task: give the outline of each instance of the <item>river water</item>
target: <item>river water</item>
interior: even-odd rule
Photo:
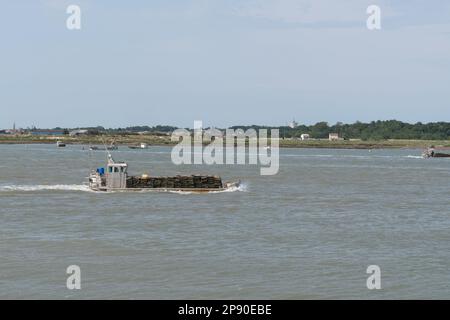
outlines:
[[[280,149],[280,172],[274,176],[261,176],[257,165],[176,166],[171,163],[169,147],[151,147],[146,150],[133,150],[122,147],[113,154],[116,160],[128,161],[131,174],[170,175],[180,173],[199,173],[220,174],[224,180],[240,178],[244,186],[233,192],[204,194],[156,193],[97,193],[89,191],[85,185],[90,168],[104,165],[105,152],[90,152],[73,145],[58,149],[53,145],[0,145],[0,299],[41,299],[60,298],[83,299],[97,298],[170,299],[393,299],[450,299],[450,159],[421,159],[419,150],[372,150]],[[70,264],[81,267],[81,290],[68,290],[66,269]],[[369,290],[366,285],[368,265],[378,265],[381,271],[381,290]]]

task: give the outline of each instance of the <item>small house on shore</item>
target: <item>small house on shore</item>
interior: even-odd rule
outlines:
[[[304,140],[309,140],[310,139],[310,135],[308,134],[301,134],[300,138],[302,139],[300,140],[306,141]]]
[[[337,141],[342,139],[340,138],[338,133],[329,133],[329,141]]]
[[[74,137],[78,136],[87,135],[89,134],[89,131],[84,129],[80,129],[78,130],[74,130],[69,133],[70,136]]]

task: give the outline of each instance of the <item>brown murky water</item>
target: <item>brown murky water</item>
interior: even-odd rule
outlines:
[[[166,174],[183,173],[219,173],[224,179],[241,178],[245,187],[234,192],[201,195],[164,193],[91,193],[83,184],[90,168],[103,165],[104,152],[91,153],[76,146],[58,149],[53,145],[0,145],[0,298],[76,298],[149,298],[153,299],[240,298],[306,299],[375,298],[450,298],[450,159],[420,159],[420,150],[354,150],[282,149],[280,157],[280,173],[275,176],[260,176],[257,166],[175,166],[170,161],[170,148],[152,147],[147,150],[130,150],[123,148],[113,154],[117,160],[128,161],[132,173]],[[80,265],[82,290],[66,289],[66,267],[73,264]],[[373,263],[381,267],[382,290],[368,290],[366,268]]]

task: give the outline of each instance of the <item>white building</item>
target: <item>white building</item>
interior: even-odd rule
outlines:
[[[289,122],[288,126],[293,129],[296,129],[294,128],[298,127],[298,123],[294,120],[291,120],[293,121]]]
[[[308,134],[301,134],[301,140],[309,140],[310,139],[310,135]]]
[[[329,133],[329,141],[335,141],[340,140],[339,135],[338,133]]]
[[[70,132],[69,134],[70,136],[74,136],[87,135],[88,134],[88,130],[74,130]]]

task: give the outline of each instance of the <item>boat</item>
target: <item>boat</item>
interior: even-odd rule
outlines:
[[[108,158],[106,168],[103,167],[92,170],[89,176],[89,188],[94,191],[103,191],[107,192],[114,191],[148,191],[169,192],[178,191],[185,192],[202,193],[214,191],[225,191],[234,188],[238,188],[241,183],[239,180],[234,182],[223,182],[220,176],[202,175],[197,175],[183,176],[179,175],[170,177],[155,177],[144,174],[140,176],[129,176],[127,172],[128,168],[128,164],[124,162],[116,162],[108,152]]]
[[[108,146],[101,147],[97,146],[89,146],[89,150],[94,151],[109,151],[118,150],[118,146],[113,142]]]
[[[61,141],[57,141],[56,144],[57,147],[66,147],[66,144],[65,143]]]
[[[147,149],[148,147],[149,146],[145,143],[141,143],[140,145],[135,145],[127,146],[131,149]]]
[[[450,154],[448,153],[436,152],[436,148],[433,146],[430,147],[422,153],[422,156],[425,158],[450,158]]]

